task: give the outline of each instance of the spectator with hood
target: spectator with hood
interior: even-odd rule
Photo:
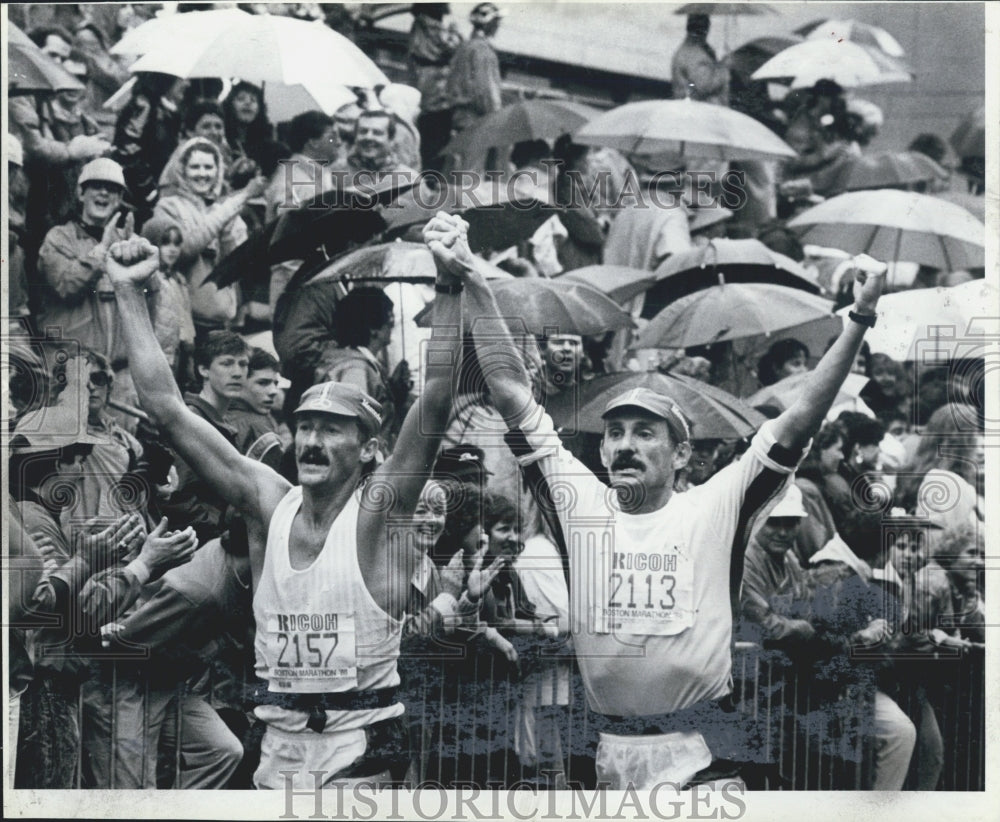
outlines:
[[[236,285],[220,289],[214,284],[205,282],[216,263],[247,239],[246,226],[238,214],[246,202],[262,193],[266,185],[264,177],[255,177],[242,189],[226,197],[221,197],[224,171],[223,155],[217,145],[204,137],[194,137],[181,144],[171,157],[160,178],[161,197],[153,212],[177,225],[181,232],[183,241],[178,267],[186,276],[191,289],[192,313],[197,331],[202,335],[213,329],[228,327],[236,319],[240,296]]]

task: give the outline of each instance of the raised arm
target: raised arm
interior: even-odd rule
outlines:
[[[774,432],[777,443],[796,452],[801,450],[820,427],[830,409],[843,382],[851,370],[867,329],[862,323],[851,320],[811,374],[803,392],[795,403],[776,419]],[[856,259],[853,312],[863,318],[875,316],[878,300],[882,292],[887,266],[864,255]]]
[[[461,337],[461,301],[462,271],[456,274],[441,265],[436,246],[443,247],[442,242],[454,242],[458,232],[452,224],[437,217],[430,221],[424,231],[425,240],[438,258],[437,297],[434,302],[432,335],[426,346],[425,369],[425,387],[418,400],[411,408],[403,423],[392,455],[379,470],[380,478],[390,483],[396,491],[395,515],[406,516],[412,513],[430,471],[448,421],[452,402],[453,382],[457,369]]]
[[[115,290],[132,376],[142,405],[181,457],[230,504],[248,516],[263,519],[260,499],[270,498],[288,487],[288,483],[265,465],[243,457],[211,424],[197,416],[187,408],[175,383],[168,363],[155,338],[143,289],[146,282],[158,268],[158,250],[142,237],[134,237],[114,244],[108,252],[106,270]]]

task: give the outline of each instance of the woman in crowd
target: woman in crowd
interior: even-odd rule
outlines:
[[[206,335],[210,330],[230,327],[236,318],[239,305],[239,294],[236,285],[221,289],[213,284],[205,282],[215,263],[247,239],[246,226],[238,214],[248,200],[262,193],[268,181],[262,177],[253,178],[243,189],[226,197],[221,197],[224,169],[223,155],[217,144],[203,137],[195,137],[186,141],[176,149],[160,178],[161,196],[154,211],[154,216],[162,216],[179,227],[183,240],[178,267],[186,276],[191,292],[192,313],[197,332]]]
[[[793,338],[785,338],[773,343],[759,361],[757,371],[758,378],[762,386],[768,386],[793,375],[806,372],[810,370],[808,362],[810,354],[808,346]]]
[[[268,148],[274,136],[273,127],[268,118],[262,90],[258,86],[245,82],[239,82],[233,86],[222,105],[225,138],[234,155],[247,157],[262,167],[266,164]]]

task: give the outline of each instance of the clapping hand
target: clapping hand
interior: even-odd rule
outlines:
[[[189,562],[198,546],[198,540],[194,529],[189,527],[181,531],[167,532],[167,519],[163,518],[153,531],[146,537],[138,558],[150,571],[152,579],[156,579],[168,570]]]
[[[79,545],[79,552],[93,573],[120,561],[131,552],[144,536],[145,528],[142,519],[138,514],[124,514],[108,527],[96,533],[87,535],[82,538]]]
[[[506,558],[501,556],[494,559],[492,563],[484,570],[482,566],[488,547],[488,537],[486,537],[485,543],[475,554],[473,565],[466,582],[466,587],[469,597],[473,601],[478,601],[483,596],[506,563]]]

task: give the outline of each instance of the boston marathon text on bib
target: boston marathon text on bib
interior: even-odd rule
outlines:
[[[666,636],[679,634],[694,624],[693,592],[694,570],[690,554],[680,546],[670,546],[657,553],[605,547],[597,555],[593,623],[592,628],[595,632],[650,636]]]
[[[355,619],[353,614],[335,613],[312,613],[286,614],[269,612],[267,618],[267,649],[269,690],[317,693],[343,690],[356,687],[358,679]]]

